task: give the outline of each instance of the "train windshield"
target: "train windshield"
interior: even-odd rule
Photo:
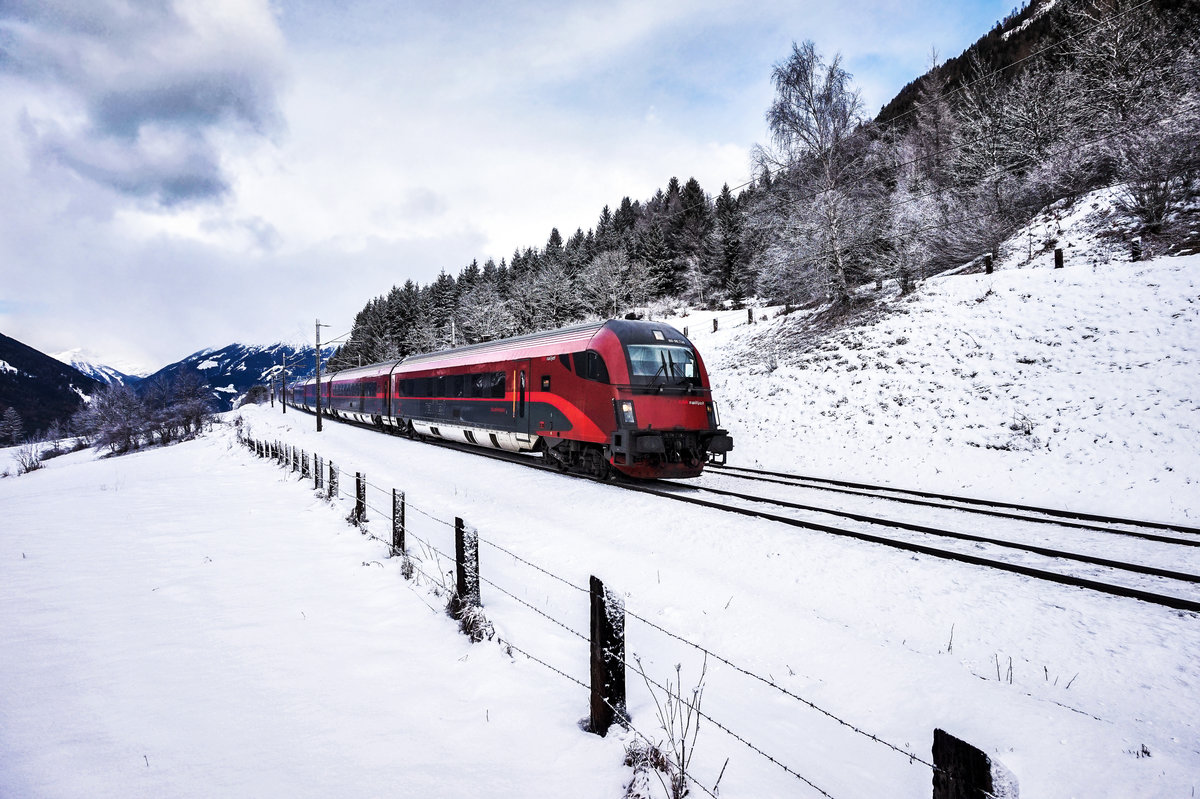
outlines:
[[[631,382],[635,385],[655,385],[671,387],[680,386],[700,386],[700,381],[698,365],[693,350],[689,347],[665,345],[629,345],[627,349],[631,368]]]

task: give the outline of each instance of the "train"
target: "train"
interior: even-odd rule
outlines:
[[[333,372],[319,377],[320,411],[332,417],[371,425],[412,437],[434,438],[518,453],[537,453],[557,468],[605,479],[621,475],[635,479],[696,478],[711,461],[723,463],[734,442],[721,426],[704,363],[693,344],[675,328],[662,322],[614,319],[551,331],[486,342]],[[290,383],[285,390],[289,404],[316,413],[318,381],[315,377]]]

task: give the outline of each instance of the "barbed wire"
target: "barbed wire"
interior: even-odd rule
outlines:
[[[829,799],[834,799],[829,793],[801,774],[774,757],[701,710],[698,705],[688,702],[683,696],[681,691],[672,692],[668,687],[662,685],[647,675],[642,668],[633,669],[638,672],[648,684],[662,691],[697,714],[698,718],[706,720],[713,725],[794,777],[800,780]],[[634,668],[622,657],[621,662],[626,669]]]
[[[698,651],[731,668],[736,672],[770,687],[870,741],[890,749],[915,762],[937,771],[938,767],[918,755],[865,730],[779,684],[740,665],[713,650],[674,632],[626,608],[625,614],[653,629]],[[563,622],[517,596],[482,574],[469,564],[463,564],[464,571],[585,642],[591,639]],[[506,548],[482,538],[476,533],[476,539],[560,582],[584,593],[590,592],[562,577],[517,555]],[[771,756],[722,725],[710,719],[717,726],[773,762],[804,781],[803,776],[792,771]],[[427,540],[406,528],[405,533],[442,558],[456,562],[457,558],[442,551]],[[391,542],[379,537],[364,529],[362,533],[372,539],[391,546]],[[386,520],[391,514],[375,507],[369,503],[364,504]],[[425,513],[428,517],[445,525],[442,520]],[[810,786],[828,796],[818,786]],[[428,580],[434,579],[423,571]],[[416,508],[406,501],[406,506]],[[385,490],[374,486],[379,492]],[[629,668],[627,660],[624,665]]]
[[[563,584],[580,592],[589,593],[589,589],[576,585],[570,581],[514,553],[502,546],[486,539],[481,536],[478,539],[480,543],[486,544],[509,556],[515,560]]]
[[[689,646],[744,675],[760,682],[795,700],[856,733],[895,751],[908,758],[931,768],[936,768],[933,764],[907,750],[864,730],[782,686],[735,663],[723,656],[699,644],[689,640],[627,609],[625,614],[663,634]]]

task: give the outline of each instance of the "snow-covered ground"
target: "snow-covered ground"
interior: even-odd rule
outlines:
[[[631,772],[621,763],[634,731],[601,739],[578,730],[587,712],[587,680],[587,576],[596,574],[627,601],[629,646],[653,680],[695,684],[704,656],[646,624],[642,618],[711,650],[862,730],[927,760],[935,726],[975,743],[1015,773],[1023,797],[1194,796],[1200,774],[1200,619],[1191,614],[631,494],[615,487],[538,472],[332,423],[317,435],[312,416],[256,406],[239,413],[253,436],[287,441],[366,474],[373,486],[407,492],[412,550],[432,574],[453,567],[418,540],[452,553],[451,519],[459,515],[480,532],[484,607],[499,636],[558,671],[490,642],[471,646],[444,614],[427,578],[410,583],[382,544],[360,535],[306,483],[239,447],[228,425],[202,440],[114,459],[79,453],[51,460],[43,470],[0,482],[0,796],[620,796]],[[730,462],[1192,523],[1200,516],[1196,257],[1140,263],[1069,263],[931,280],[871,322],[771,359],[771,344],[795,336],[797,315],[745,325],[745,312],[684,318],[711,369],[724,420],[737,442]],[[711,658],[702,710],[833,797],[931,795],[930,769]],[[724,797],[820,796],[816,790],[706,722],[693,762],[696,779]],[[641,676],[628,674],[633,728],[660,739],[653,701]],[[370,504],[386,511],[388,497],[372,488]]]
[[[735,435],[733,462],[795,469],[805,473],[972,495],[1089,512],[1198,524],[1200,514],[1200,255],[1146,262],[1071,263],[1055,271],[1051,255],[1028,268],[932,279],[909,297],[894,297],[886,313],[861,326],[799,340],[796,351],[779,353],[777,341],[796,342],[804,319],[798,314],[746,325],[745,314],[724,314],[726,324],[715,334],[702,315],[690,315],[691,334],[707,358],[724,423]]]

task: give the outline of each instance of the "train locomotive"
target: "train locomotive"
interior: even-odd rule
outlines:
[[[548,463],[603,479],[617,473],[641,479],[697,477],[715,455],[723,459],[733,446],[731,435],[721,428],[704,364],[691,342],[671,326],[657,322],[611,320],[403,358],[323,375],[320,382],[322,412],[415,437],[431,437],[514,452],[540,452]],[[315,412],[318,380],[312,378],[289,385],[289,404]]]

